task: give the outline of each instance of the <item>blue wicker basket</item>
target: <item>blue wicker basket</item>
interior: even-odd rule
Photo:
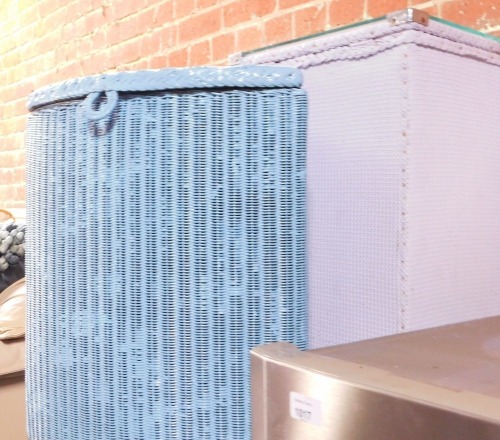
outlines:
[[[298,70],[280,67],[238,67],[179,69],[112,74],[73,80],[39,90],[29,98],[30,116],[27,129],[27,274],[28,282],[27,377],[28,425],[30,440],[250,440],[250,347],[279,339],[306,347],[305,180],[306,99]]]

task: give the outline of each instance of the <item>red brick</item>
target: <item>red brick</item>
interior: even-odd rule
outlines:
[[[0,159],[1,161],[2,152],[7,151],[9,151],[9,147],[10,147],[12,143],[8,140],[13,136],[11,135],[8,136],[6,135],[0,137]],[[6,132],[5,131],[4,127],[5,125],[5,120],[2,118],[0,121],[0,133]],[[5,169],[2,167],[0,170],[0,176],[1,174],[1,170]],[[0,111],[0,116],[2,113],[0,109]],[[1,204],[1,200],[0,198],[0,202]]]
[[[236,51],[235,40],[235,35],[236,34],[232,33],[225,34],[212,38],[212,44],[213,60],[218,60],[227,59],[228,56]]]
[[[31,7],[21,8],[14,14],[10,16],[16,18],[15,22],[14,20],[6,21],[5,32],[12,32],[16,29],[23,28],[33,23],[35,19],[39,19],[38,11],[36,3],[33,3]],[[12,26],[9,29],[9,23]],[[2,20],[4,19],[0,18]]]
[[[336,27],[354,23],[362,20],[364,15],[364,0],[334,0],[329,4],[328,21],[328,25],[332,27]]]
[[[23,27],[17,20],[15,21],[11,18],[6,18],[0,17],[0,19],[2,22],[2,34],[5,35],[10,35],[14,34],[15,31],[20,28]],[[6,41],[4,38],[3,41],[0,41],[0,54],[5,53]]]
[[[58,61],[54,50],[51,51],[46,53],[41,57],[39,64],[38,62],[38,69],[43,71],[50,70],[54,66],[58,64]]]
[[[441,7],[442,18],[476,29],[482,29],[496,26],[500,24],[500,5],[498,0],[455,0],[446,2]]]
[[[146,57],[152,54],[157,54],[160,50],[162,46],[162,31],[161,29],[154,32],[147,34],[140,38],[141,44],[140,52],[142,57]],[[168,28],[169,31],[172,32],[172,29]]]
[[[11,207],[10,206],[9,202],[12,196],[9,186],[5,185],[2,181],[1,174],[0,175],[0,199],[2,202],[2,206],[8,208],[6,207]]]
[[[10,184],[11,185],[18,185],[23,181],[20,181],[16,180],[16,175],[15,170],[16,168],[9,170],[8,175],[7,177],[6,175],[6,183]]]
[[[16,182],[21,183],[25,181],[25,169],[24,167],[22,168],[18,168],[14,170],[14,178]]]
[[[147,59],[139,59],[127,65],[127,70],[135,71],[140,70],[144,70],[149,68],[149,64]]]
[[[266,22],[265,25],[265,45],[271,45],[280,42],[286,41],[292,39],[292,14],[288,14],[283,16],[279,16]]]
[[[23,147],[22,149],[17,149],[13,152],[14,158],[14,167],[24,167],[26,159],[25,155],[25,151]],[[28,112],[27,111],[25,116],[21,117],[23,126],[23,128],[22,132],[24,133],[25,129],[25,125],[27,120],[27,116]]]
[[[197,1],[196,5],[198,9],[205,9],[215,5],[218,3],[218,0],[197,0]]]
[[[14,165],[11,151],[7,150],[2,149],[0,153],[0,163],[2,163],[2,168],[9,169],[7,168],[12,168]],[[9,140],[7,138],[7,142],[5,144],[9,144]]]
[[[5,169],[7,170],[3,170],[2,175],[3,173],[2,179],[2,183],[7,185],[11,185],[16,182],[14,182],[14,173],[12,169]]]
[[[114,60],[114,65],[126,64],[138,60],[141,56],[141,39],[135,39],[133,40],[127,41],[121,44],[111,48],[110,58]]]
[[[11,10],[9,8],[9,3],[11,6],[18,6],[13,2],[3,2],[0,11],[0,19],[4,28],[1,30],[9,34],[13,33],[15,29],[21,26],[24,26],[25,24],[21,22],[21,12],[18,8]],[[30,17],[33,17],[34,14],[30,13]]]
[[[240,30],[237,34],[237,39],[236,52],[243,52],[262,47],[263,43],[263,30],[261,25],[257,25],[251,27]]]
[[[68,23],[73,23],[77,19],[75,6],[67,5],[68,6],[61,7],[48,17],[43,17],[39,19],[35,19],[29,16],[27,26],[34,23],[40,25],[43,32],[43,25],[47,29],[53,29],[56,27],[61,28]]]
[[[114,23],[107,27],[106,30],[106,39],[108,46],[112,46],[119,43],[121,41],[120,32],[120,24],[118,23]]]
[[[434,16],[439,16],[439,12],[438,7],[436,4],[431,4],[427,1],[419,0],[409,0],[409,6],[413,7],[420,10],[427,12],[429,15]]]
[[[70,60],[76,56],[78,57],[82,57],[86,55],[91,53],[93,48],[92,46],[92,42],[91,38],[83,38],[81,39],[77,39],[73,44],[74,49],[75,47],[75,53],[71,54],[70,55],[69,60]]]
[[[57,2],[52,0],[38,0],[36,4],[37,8],[36,7],[36,12],[38,15],[38,17],[46,17],[58,10],[59,6]],[[18,6],[20,6],[20,10],[24,9],[22,4]]]
[[[103,13],[102,7],[98,9],[91,12],[85,16],[85,26],[89,33],[98,32],[107,22],[107,20]]]
[[[38,20],[34,25],[34,36],[35,38],[39,38],[43,36],[46,32],[48,27],[47,22],[46,20]]]
[[[2,65],[9,66],[16,65],[20,63],[21,61],[20,52],[19,50],[15,50],[13,51],[8,52],[4,55],[2,55]]]
[[[206,40],[201,42],[194,45],[190,46],[189,55],[189,66],[195,66],[206,65],[210,63],[211,57],[210,40]]]
[[[294,21],[295,25],[294,27],[295,33],[293,37],[295,38],[320,32],[325,30],[327,19],[327,10],[326,5],[322,4],[323,5],[314,6],[298,10],[294,14]]]
[[[36,44],[31,45],[33,49],[33,53],[31,56],[45,52],[51,51],[58,47],[59,44],[61,44],[61,38],[60,29],[56,29],[55,31],[48,33],[37,41]]]
[[[383,16],[387,14],[407,7],[409,1],[405,0],[368,0],[368,15],[371,17],[378,17]]]
[[[81,0],[74,2],[66,2],[62,4],[59,8],[68,8],[68,11],[71,11],[71,16],[72,14],[73,19],[82,17],[86,15],[92,8],[91,3],[87,0]],[[42,14],[45,13],[45,10],[41,10]]]
[[[101,50],[105,49],[109,46],[107,38],[107,34],[105,30],[105,28],[101,27],[97,29],[96,29],[94,33],[91,34],[91,38],[93,50]]]
[[[216,9],[190,18],[182,22],[179,26],[179,43],[182,43],[200,38],[216,32],[221,28],[221,9]]]
[[[100,52],[92,55],[91,58],[92,62],[95,72],[101,73],[106,71],[115,66],[116,61],[106,52]],[[78,76],[78,72],[74,72],[77,74]]]
[[[25,97],[33,91],[33,83],[31,79],[25,79],[13,84],[9,84],[9,87],[2,88],[1,95],[4,102],[8,102],[13,101],[21,97]],[[0,109],[4,107],[0,106]]]
[[[149,31],[152,23],[154,19],[155,12],[156,11],[152,8],[145,10],[126,18],[121,21],[117,23],[118,29],[118,42],[120,43],[138,36],[143,34]]]
[[[167,1],[156,5],[155,10],[154,23],[161,25],[168,24],[173,20],[174,16],[173,1],[169,0]]]
[[[28,78],[40,69],[40,65],[43,61],[43,57],[34,58],[30,59],[24,61],[18,65],[13,67],[12,74],[14,81],[10,81],[15,82],[22,80],[24,78]]]
[[[76,76],[87,76],[96,74],[101,73],[96,65],[92,56],[86,56],[79,59],[79,64],[82,74]],[[115,63],[112,63],[115,65],[116,62],[119,62],[117,58],[114,58]]]
[[[231,27],[242,23],[251,20],[263,17],[273,12],[276,7],[276,0],[237,0],[224,7],[223,11],[224,21],[224,27]]]
[[[84,16],[88,14],[94,9],[95,9],[92,4],[91,0],[81,0],[76,2],[77,6],[77,14],[80,16]],[[66,2],[62,1],[59,3],[64,4],[68,2]]]
[[[78,58],[82,56],[83,56],[87,55],[82,51],[83,45],[81,40],[76,40],[72,41],[69,41],[66,45],[66,60],[70,62],[74,62],[78,61]],[[85,47],[89,47],[88,45]]]
[[[138,16],[138,23],[140,31],[141,35],[142,34],[148,31],[152,28],[152,24],[154,23],[155,15],[155,8],[152,8],[141,11]]]
[[[196,0],[174,0],[174,19],[183,19],[187,17],[195,11],[196,5]]]
[[[8,104],[3,104],[3,118],[9,119],[18,117],[24,115],[26,112],[26,103],[25,99],[19,99]]]
[[[56,12],[57,15],[50,16],[50,22],[52,26],[57,26],[63,23],[72,23],[79,18],[78,11],[79,10],[78,6],[78,2],[68,2],[66,5]]]
[[[32,24],[30,25],[25,27],[17,31],[15,35],[16,37],[13,41],[13,47],[17,47],[20,41],[26,42],[27,41],[31,41],[35,40],[36,24]]]
[[[311,3],[311,0],[279,0],[279,9],[281,10],[292,7],[305,4],[307,3]]]
[[[148,68],[151,69],[162,69],[168,67],[168,57],[165,55],[160,55],[149,59],[148,62]]]
[[[24,186],[24,183],[26,179],[26,172],[25,167],[19,167],[21,168],[16,168],[14,171],[14,182],[16,182],[20,187]]]
[[[112,0],[114,1],[102,5],[102,9],[104,15],[108,21],[118,21],[126,17],[133,15],[138,12],[142,10],[144,5],[144,1],[140,0]]]
[[[26,125],[25,116],[23,115],[21,116],[17,116],[3,121],[3,124],[6,130],[6,133],[19,133],[24,131]],[[3,165],[2,161],[0,161],[1,164]]]
[[[17,49],[20,55],[20,62],[28,60],[36,57],[41,54],[41,45],[40,40],[33,40],[25,44],[24,44]]]
[[[177,50],[173,52],[168,55],[168,63],[169,67],[184,67],[188,65],[188,49],[186,48],[182,48],[184,49]]]
[[[96,9],[103,8],[103,0],[89,0],[91,3],[92,9]],[[63,2],[67,0],[59,0]]]
[[[68,60],[68,56],[69,52],[68,49],[68,43],[64,43],[55,49],[55,54],[58,64],[62,63]]]
[[[36,74],[37,75],[31,78],[32,82],[32,91],[49,84],[57,81],[56,76],[57,68],[59,68],[60,64],[61,63],[58,63],[58,67],[50,70],[46,72],[40,72]]]
[[[2,83],[5,84],[9,84],[14,83],[20,80],[21,78],[16,75],[16,68],[12,67],[8,69],[4,69],[2,73],[3,78]]]
[[[131,39],[141,34],[141,31],[139,27],[139,21],[137,16],[122,21],[118,23],[118,44]]]
[[[47,84],[52,82],[65,80],[81,76],[82,72],[81,66],[76,60],[75,62],[68,64],[63,65],[58,67],[54,75],[55,75],[54,79],[49,78],[45,77],[39,77],[37,83],[37,87],[41,87]]]
[[[61,27],[61,42],[66,42],[71,41],[74,39],[75,31],[75,24],[72,22],[68,22]]]
[[[171,50],[177,46],[176,42],[177,40],[177,29],[172,26],[166,27],[161,29],[152,35],[157,35],[157,39],[159,40],[161,49],[163,51]]]
[[[18,201],[24,201],[26,198],[26,194],[25,185],[19,185],[15,187],[14,198],[13,200]]]

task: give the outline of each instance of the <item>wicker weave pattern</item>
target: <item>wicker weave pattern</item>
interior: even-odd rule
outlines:
[[[250,53],[242,59],[242,64],[281,64],[301,68],[307,68],[329,62],[351,60],[360,60],[383,52],[405,44],[415,44],[445,52],[458,54],[465,57],[472,57],[496,65],[500,65],[500,53],[498,41],[467,33],[462,30],[431,20],[427,27],[413,22],[392,27],[385,21],[330,34],[326,34],[313,39],[281,46],[260,52]],[[374,44],[364,44],[369,40]]]
[[[200,89],[225,87],[238,88],[289,88],[300,87],[302,80],[302,73],[294,68],[280,67],[252,66],[236,66],[227,68],[199,67],[188,69],[167,69],[155,71],[125,72],[114,74],[78,78],[42,88],[31,94],[27,104],[30,111],[38,107],[58,101],[84,97],[93,92],[112,91],[120,92],[169,90],[178,89]]]
[[[31,440],[229,440],[250,439],[249,347],[274,340],[287,340],[306,347],[305,199],[305,96],[300,88],[259,90],[213,90],[121,95],[112,117],[95,123],[87,120],[81,100],[38,109],[30,117],[27,134],[28,166],[29,290],[28,365],[27,369],[29,430]]]
[[[489,38],[431,19],[427,27],[415,23],[393,26],[384,20],[249,54],[242,62],[291,65],[302,68],[310,105],[308,133],[308,203],[309,345],[315,348],[486,317],[500,313],[500,278],[497,266],[500,256],[500,177],[499,173],[500,101],[492,91],[500,89],[500,40]]]

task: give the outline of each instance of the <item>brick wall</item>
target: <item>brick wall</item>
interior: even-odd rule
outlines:
[[[245,51],[378,16],[410,6],[426,10],[432,14],[479,30],[500,36],[500,6],[497,0],[438,0],[432,1],[410,0],[21,0],[13,1],[7,0],[0,3],[0,207],[22,207],[25,203],[23,134],[26,118],[26,97],[34,89],[56,81],[108,71],[203,65],[225,65],[229,54]]]

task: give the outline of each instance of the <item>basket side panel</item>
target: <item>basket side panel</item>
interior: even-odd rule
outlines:
[[[408,209],[409,221],[412,226],[409,232],[410,295],[408,305],[408,327],[413,330],[500,314],[500,273],[497,268],[500,257],[500,177],[498,170],[500,163],[500,102],[494,91],[500,89],[500,67],[469,56],[419,46],[414,48],[411,59],[410,101],[411,105],[411,144]]]
[[[136,440],[250,439],[250,347],[282,339],[306,348],[307,334],[305,246],[305,147],[306,99],[303,91],[296,89],[180,92],[121,96],[112,118],[89,123],[79,101],[39,109],[31,117],[27,136],[28,160],[29,295],[28,308],[28,409],[31,440],[76,439]]]

